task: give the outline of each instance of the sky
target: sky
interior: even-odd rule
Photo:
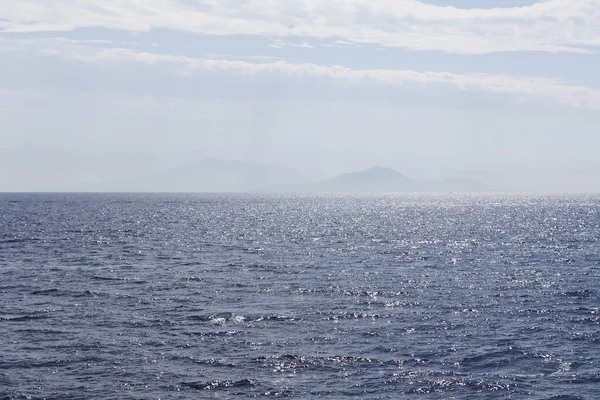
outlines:
[[[459,177],[479,179],[489,184],[531,191],[600,191],[600,0],[329,0],[105,0],[101,2],[89,0],[0,0],[0,190],[38,190],[42,188],[69,190],[78,182],[112,178],[209,158],[267,163],[294,168],[313,181],[344,172],[384,165],[420,181]]]

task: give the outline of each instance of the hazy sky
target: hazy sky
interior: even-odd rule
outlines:
[[[20,189],[37,189],[32,177],[38,172],[47,182],[89,178],[90,171],[166,166],[207,157],[257,161],[292,167],[312,178],[327,177],[339,172],[384,164],[418,180],[471,176],[492,183],[547,190],[600,190],[600,0],[292,0],[0,0],[0,154],[3,158],[0,186],[18,181]],[[26,174],[20,170],[25,159],[31,166]],[[57,166],[57,157],[73,167]]]

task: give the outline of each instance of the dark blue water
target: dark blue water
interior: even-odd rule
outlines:
[[[454,399],[597,399],[600,395],[600,196],[477,196],[449,197],[403,196],[305,197],[230,195],[150,195],[0,194],[0,399],[133,399],[283,397],[301,398]]]

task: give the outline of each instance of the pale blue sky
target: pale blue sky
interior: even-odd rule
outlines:
[[[257,161],[292,167],[317,180],[344,171],[384,164],[419,180],[461,176],[479,178],[493,184],[539,190],[600,191],[600,69],[600,0],[429,0],[331,0],[276,1],[268,0],[158,0],[136,1],[0,0],[0,150],[5,154],[35,154],[33,171],[18,178],[20,165],[4,161],[0,175],[0,190],[37,190],[34,175],[63,189],[73,182],[89,179],[85,159],[115,153],[130,155],[132,169],[159,167],[209,157]],[[72,177],[46,163],[35,170],[35,160],[72,157],[79,173]],[[118,165],[126,169],[126,157]]]

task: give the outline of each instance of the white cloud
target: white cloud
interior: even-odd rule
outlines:
[[[320,45],[320,47],[340,48],[347,47],[354,47],[358,48],[362,46],[361,45],[357,43],[345,41],[343,40],[336,40],[332,43],[325,43]]]
[[[269,47],[276,48],[293,47],[308,48],[313,49],[316,48],[312,45],[306,42],[297,43],[295,42],[286,42],[278,38],[274,39],[273,39],[269,45]]]
[[[103,48],[78,44],[59,40],[46,42],[54,50],[47,53],[45,47],[38,47],[37,51],[42,55],[49,57],[58,57],[69,60],[88,63],[101,64],[106,66],[127,64],[152,66],[171,69],[173,74],[192,78],[203,71],[212,71],[254,75],[278,74],[293,78],[327,78],[347,84],[360,83],[388,85],[397,87],[410,83],[451,85],[460,89],[470,91],[484,91],[534,97],[543,100],[549,100],[555,103],[577,108],[600,110],[600,91],[586,87],[573,85],[549,79],[533,77],[516,77],[507,75],[482,73],[458,74],[444,72],[380,69],[353,69],[338,65],[321,65],[310,63],[291,63],[284,60],[257,62],[217,58],[198,58],[136,51],[128,48]],[[34,42],[23,41],[21,49]]]
[[[600,48],[600,0],[548,0],[522,7],[483,9],[463,9],[426,4],[416,0],[246,0],[242,2],[234,0],[198,0],[194,2],[179,0],[151,0],[139,1],[105,0],[101,2],[93,0],[37,0],[19,1],[4,0],[0,14],[0,29],[13,32],[65,31],[81,27],[100,27],[132,31],[146,31],[153,28],[162,28],[215,35],[257,35],[282,38],[293,36],[340,39],[358,43],[369,43],[420,50],[440,50],[449,52],[477,54],[502,51],[597,52]]]

